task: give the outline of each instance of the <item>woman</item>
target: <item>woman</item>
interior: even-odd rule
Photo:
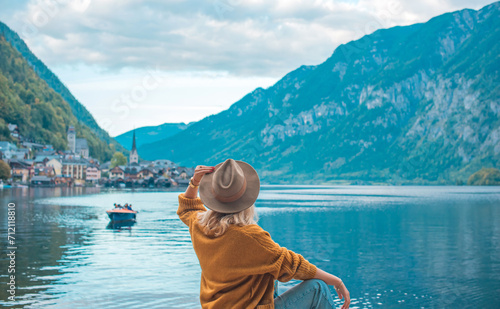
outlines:
[[[201,278],[200,300],[203,309],[289,308],[298,309],[317,308],[334,308],[332,297],[328,285],[334,286],[340,298],[345,299],[342,309],[348,309],[350,301],[349,293],[341,279],[318,268],[299,255],[275,243],[267,232],[257,225],[254,219],[255,203],[260,189],[260,182],[256,171],[248,163],[229,159],[215,167],[205,166],[197,166],[185,193],[179,195],[179,207],[177,213],[182,221],[189,227],[193,246],[199,260],[202,271]],[[304,280],[303,282],[273,299],[274,280],[286,282],[292,279]],[[200,198],[197,197],[198,187],[200,191]]]

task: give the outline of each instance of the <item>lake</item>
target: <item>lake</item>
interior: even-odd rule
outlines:
[[[343,186],[320,187],[302,186],[263,186],[256,205],[261,226],[268,231],[277,243],[299,253],[317,266],[342,278],[351,293],[351,308],[500,308],[500,187],[441,187]],[[7,307],[15,304],[8,301],[7,212],[8,202],[16,203],[16,307],[32,308],[200,308],[198,299],[200,271],[187,229],[176,216],[178,192],[111,190],[95,188],[0,189],[0,225],[3,249],[0,266],[2,287],[0,291],[2,305]],[[137,223],[132,226],[110,226],[105,211],[115,203],[130,203],[139,211]],[[280,293],[294,285],[296,282],[280,283]]]

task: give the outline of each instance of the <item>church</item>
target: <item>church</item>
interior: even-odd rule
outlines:
[[[87,140],[84,138],[76,138],[76,131],[74,126],[69,126],[67,134],[67,138],[68,144],[69,149],[72,153],[77,154],[86,159],[90,158],[89,157],[89,148]]]
[[[129,165],[138,165],[139,161],[139,158],[136,146],[136,140],[135,131],[134,129],[133,135],[133,139],[132,148],[129,155]]]

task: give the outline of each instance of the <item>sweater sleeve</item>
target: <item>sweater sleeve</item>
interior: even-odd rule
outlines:
[[[251,233],[255,240],[260,243],[267,254],[268,258],[267,258],[269,265],[269,273],[276,279],[282,282],[286,282],[292,279],[303,280],[312,279],[316,274],[317,269],[316,266],[307,261],[303,256],[285,248],[280,246],[272,240],[269,233],[258,227],[257,229],[257,233]]]
[[[202,212],[206,210],[200,198],[199,197],[194,199],[190,198],[186,198],[182,192],[178,197],[179,202],[179,206],[177,212],[177,214],[183,223],[184,222],[187,226],[191,226],[190,225],[193,220],[198,212]]]
[[[317,269],[316,266],[307,261],[303,256],[283,247],[282,247],[278,254],[277,252],[275,264],[276,266],[276,271],[273,275],[276,279],[282,282],[286,282],[292,279],[303,280],[312,279],[316,274]]]

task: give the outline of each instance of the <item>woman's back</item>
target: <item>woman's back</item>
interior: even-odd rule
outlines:
[[[182,221],[188,226],[194,249],[199,260],[202,271],[200,289],[200,300],[203,309],[233,309],[242,308],[246,309],[300,308],[334,309],[330,292],[326,283],[336,286],[339,295],[349,295],[347,290],[340,279],[317,268],[306,260],[302,256],[276,244],[267,233],[254,222],[254,204],[260,191],[260,181],[254,168],[242,161],[228,159],[214,167],[197,166],[185,194],[179,194],[179,207],[177,213]],[[274,299],[274,280],[285,282],[292,279],[306,280],[300,284]],[[349,305],[348,297],[342,308],[347,309]],[[210,210],[205,209],[202,199]],[[196,196],[200,188],[200,199]]]
[[[256,224],[241,226],[231,225],[221,236],[207,235],[198,221],[198,213],[205,210],[200,199],[187,199],[180,193],[178,213],[182,221],[189,226],[193,246],[199,260],[202,271],[200,294],[202,308],[273,308],[274,280],[287,281],[293,278],[302,280],[312,278],[316,272],[316,267],[308,262],[300,255],[281,247],[272,240],[269,234]]]

